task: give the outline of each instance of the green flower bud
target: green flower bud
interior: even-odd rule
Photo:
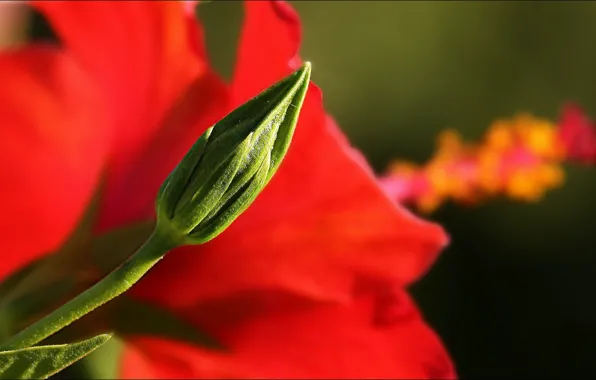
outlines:
[[[214,238],[226,228],[244,211],[248,208],[276,172],[288,149],[308,87],[311,69],[308,61],[297,71],[275,84],[233,111],[209,129],[200,137],[162,185],[157,198],[157,212],[158,228],[166,228],[181,239],[181,244],[201,244]]]

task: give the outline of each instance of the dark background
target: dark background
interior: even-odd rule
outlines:
[[[591,114],[596,116],[596,2],[469,2],[339,1],[292,1],[304,21],[302,57],[313,62],[313,79],[323,88],[326,107],[357,147],[364,152],[379,173],[393,157],[424,162],[433,151],[435,135],[446,127],[456,128],[468,139],[478,139],[493,120],[523,111],[556,120],[562,103],[574,100]],[[594,247],[596,168],[566,166],[567,180],[563,188],[551,192],[538,204],[526,204],[499,198],[473,209],[449,204],[429,216],[450,231],[452,243],[429,274],[412,289],[430,324],[439,332],[451,353],[462,378],[496,378],[500,377],[559,378],[580,375],[596,377],[596,296],[596,254]],[[241,18],[241,4],[229,1],[216,1],[200,5],[199,15],[205,21],[212,58],[223,73],[229,75]]]
[[[494,119],[525,111],[555,120],[564,101],[575,101],[596,116],[596,2],[518,2],[292,1],[303,20],[304,39],[302,57],[313,62],[313,78],[323,89],[327,108],[358,148],[364,152],[379,173],[393,157],[423,162],[432,154],[436,134],[446,127],[457,128],[468,139],[477,139]],[[596,301],[592,295],[596,285],[596,255],[593,248],[596,168],[568,166],[565,187],[551,192],[538,204],[526,204],[499,198],[474,208],[448,204],[427,217],[442,224],[452,236],[452,243],[429,274],[411,289],[430,324],[438,331],[452,355],[462,379],[503,377],[560,378],[578,375],[596,376]],[[242,15],[240,3],[220,0],[200,5],[199,14],[206,25],[210,54],[219,70],[229,77]]]

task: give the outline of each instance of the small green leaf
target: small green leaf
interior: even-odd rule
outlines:
[[[4,351],[0,352],[0,379],[45,379],[70,365],[93,351],[102,345],[110,339],[112,335],[104,334],[86,340],[81,342],[71,344],[44,346],[39,346],[16,350]]]

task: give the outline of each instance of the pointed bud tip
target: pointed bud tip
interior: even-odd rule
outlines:
[[[308,81],[310,79],[311,69],[311,62],[307,61],[306,62],[305,61],[299,70],[298,70],[304,78],[304,80]]]

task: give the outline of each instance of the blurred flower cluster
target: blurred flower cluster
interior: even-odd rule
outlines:
[[[596,163],[596,130],[592,123],[578,106],[570,104],[564,107],[561,118],[556,124],[548,120],[535,117],[529,114],[520,114],[511,119],[498,120],[489,126],[483,139],[476,144],[465,142],[456,130],[446,130],[437,138],[437,150],[429,161],[422,165],[400,160],[393,162],[382,179],[383,186],[394,199],[401,203],[414,205],[423,212],[431,212],[448,200],[470,205],[497,196],[504,196],[515,200],[530,201],[541,200],[546,191],[562,185],[564,181],[564,172],[561,164],[565,162]]]

